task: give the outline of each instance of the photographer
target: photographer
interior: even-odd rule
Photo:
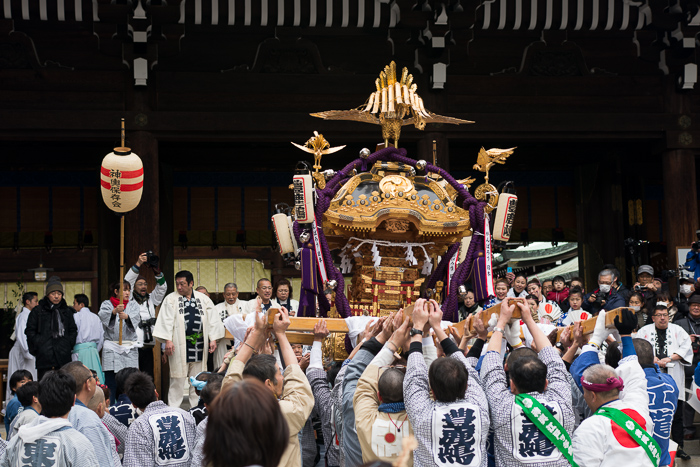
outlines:
[[[626,306],[626,289],[618,283],[619,275],[616,270],[610,269],[603,269],[598,276],[598,289],[587,295],[585,299],[583,308],[596,316],[602,308],[607,311]]]
[[[696,230],[696,235],[698,240],[691,244],[691,250],[687,253],[685,266],[694,274],[694,279],[697,280],[700,278],[700,230]]]
[[[654,270],[652,266],[648,265],[640,265],[637,271],[637,276],[638,282],[634,284],[633,290],[642,294],[645,302],[645,311],[649,317],[653,315],[653,309],[657,301],[656,296],[659,291],[653,282],[654,276]]]
[[[136,264],[129,269],[123,279],[131,285],[133,292],[131,299],[139,305],[140,309],[141,322],[136,330],[138,342],[144,345],[139,349],[139,368],[153,377],[153,349],[155,342],[152,336],[152,328],[155,324],[156,320],[155,308],[160,305],[167,291],[167,286],[164,276],[159,267],[159,258],[149,251],[140,255],[137,260]],[[145,277],[140,274],[140,268],[145,264],[153,270],[157,283],[151,293],[147,293],[147,282]]]
[[[694,294],[687,300],[688,310],[688,317],[678,320],[675,324],[682,328],[690,337],[692,353],[692,364],[684,367],[685,373],[685,386],[679,384],[679,388],[683,394],[683,388],[690,388],[695,369],[700,361],[700,295]],[[693,425],[695,410],[687,404],[683,409],[683,420],[684,434],[687,440],[694,438],[695,429]]]

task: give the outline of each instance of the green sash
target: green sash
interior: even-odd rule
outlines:
[[[519,394],[515,396],[515,403],[521,407],[528,418],[555,446],[564,456],[573,467],[578,467],[573,458],[573,452],[571,439],[567,431],[551,413],[548,409],[544,406],[535,398],[527,394]]]
[[[660,462],[660,448],[653,436],[648,433],[633,419],[621,410],[609,407],[601,407],[594,413],[610,419],[621,428],[637,443],[644,449],[654,466],[658,466]]]

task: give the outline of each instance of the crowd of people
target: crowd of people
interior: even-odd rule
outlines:
[[[494,281],[496,296],[478,304],[472,291],[463,289],[459,315],[464,327],[445,322],[438,302],[419,299],[411,309],[368,320],[345,362],[324,359],[323,346],[330,333],[325,319],[315,321],[312,346],[290,343],[287,332],[297,307],[289,281],[258,280],[255,300],[240,301],[236,284],[225,284],[223,301],[215,306],[205,289],[196,288],[190,271],[175,274],[175,291],[169,294],[163,274],[151,264],[157,284],[150,292],[143,271],[147,256],[142,254],[123,280],[110,286],[111,295],[94,314],[85,295],[76,295],[68,308],[59,279],[50,278],[44,298],[28,291],[23,298],[24,309],[16,316],[16,342],[11,353],[10,399],[5,410],[6,440],[0,440],[0,466],[242,466],[341,467],[405,465],[426,466],[556,466],[671,465],[673,451],[683,458],[683,440],[694,438],[694,409],[683,400],[697,368],[695,327],[700,325],[700,294],[694,294],[695,280],[681,280],[681,299],[674,302],[649,265],[638,268],[639,282],[628,288],[621,284],[619,272],[611,265],[598,274],[598,287],[586,294],[582,280],[556,277],[549,283],[511,273]],[[166,400],[162,400],[153,381],[153,357],[156,344],[169,364],[170,380]],[[226,339],[223,321],[241,315],[249,326],[243,339]],[[606,313],[623,306],[612,327],[606,327]],[[280,309],[270,328],[264,315],[271,307]],[[584,333],[583,322],[596,317],[593,334]],[[207,369],[208,354],[213,356],[213,367]],[[186,391],[189,405],[181,408]]]

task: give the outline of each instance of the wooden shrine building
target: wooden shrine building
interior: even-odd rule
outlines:
[[[615,263],[629,283],[636,272],[624,240],[649,241],[643,248],[658,270],[676,268],[676,248],[690,246],[699,227],[696,155],[700,146],[700,97],[697,73],[700,0],[583,1],[577,0],[0,0],[0,273],[0,297],[11,302],[14,282],[40,289],[29,269],[44,265],[70,283],[66,294],[88,292],[94,307],[107,297],[107,284],[118,277],[118,219],[104,206],[98,191],[100,161],[118,142],[119,119],[126,118],[128,145],[143,159],[145,175],[141,205],[126,217],[126,266],[133,264],[139,252],[151,250],[160,255],[171,291],[175,269],[188,268],[215,293],[233,276],[249,293],[257,276],[296,277],[297,272],[275,252],[270,220],[277,203],[293,203],[289,186],[296,161],[311,158],[293,147],[318,130],[334,145],[348,145],[343,151],[324,157],[323,168],[340,168],[364,147],[373,149],[381,139],[378,127],[360,123],[324,121],[308,116],[313,111],[356,108],[366,100],[378,72],[392,60],[414,74],[427,108],[439,114],[475,121],[475,125],[429,125],[423,133],[407,126],[398,144],[418,159],[432,160],[432,140],[437,141],[437,163],[461,178],[470,175],[480,147],[519,147],[506,166],[492,171],[492,181],[514,180],[519,198],[513,241],[578,242],[579,266],[590,288],[603,263]]]

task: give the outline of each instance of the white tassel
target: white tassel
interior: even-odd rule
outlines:
[[[379,91],[376,91],[374,94],[375,98],[374,101],[374,105],[371,113],[375,114],[376,113],[377,113],[379,109],[380,99]]]
[[[394,112],[394,87],[395,86],[391,85],[388,88],[388,111],[390,112]]]
[[[382,92],[381,113],[386,113],[387,111],[387,88],[382,88]]]
[[[407,248],[406,257],[406,261],[412,265],[417,265],[417,260],[414,255],[413,248],[410,244]]]
[[[424,260],[422,271],[421,273],[424,275],[430,275],[432,271],[432,262],[430,258],[426,256],[425,262]]]
[[[380,255],[377,247],[374,243],[371,250],[373,254],[373,260],[375,269],[376,268],[380,267],[381,260],[381,256]]]
[[[402,88],[403,89],[404,101],[407,105],[410,105],[410,97],[408,87],[405,85],[403,85]]]
[[[395,93],[396,99],[397,104],[402,104],[403,102],[401,95],[402,94],[401,87],[400,83],[396,82],[394,85],[395,89]]]
[[[375,97],[375,93],[372,93],[370,96],[369,101],[366,107],[363,112],[367,112],[372,108]]]

